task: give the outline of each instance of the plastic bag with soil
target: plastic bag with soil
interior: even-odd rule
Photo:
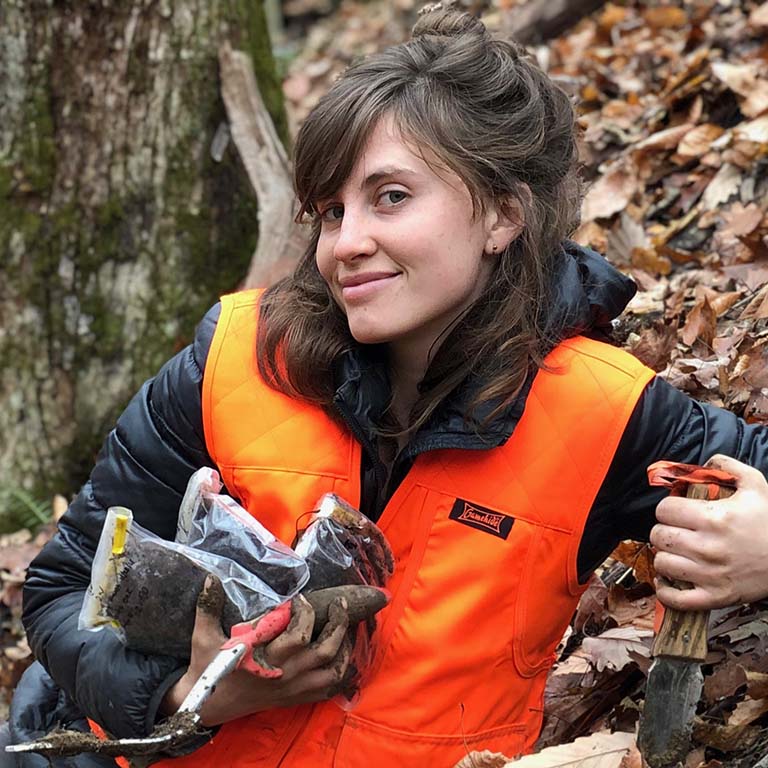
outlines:
[[[299,533],[294,544],[295,551],[307,561],[310,577],[305,589],[309,591],[343,585],[366,585],[385,588],[394,571],[394,559],[392,551],[381,530],[366,516],[335,494],[325,494],[319,501],[306,528]],[[350,629],[353,650],[348,673],[343,690],[335,699],[338,705],[347,710],[352,709],[357,702],[359,689],[364,684],[374,653],[374,635],[377,621],[375,615]]]
[[[307,563],[288,546],[279,540],[246,510],[231,497],[220,493],[221,483],[217,472],[209,468],[203,468],[194,473],[188,483],[187,490],[181,504],[176,536],[176,542],[213,555],[217,555],[235,562],[246,571],[256,575],[276,593],[287,598],[296,594],[307,582],[309,575]],[[236,603],[241,604],[227,589],[225,584],[225,591]],[[246,618],[252,619],[256,614],[248,614]]]
[[[125,508],[113,507],[108,512],[92,568],[91,582],[80,615],[79,628],[95,630],[109,628],[117,632],[128,647],[149,654],[166,654],[185,660],[189,658],[197,597],[208,573],[213,573],[221,580],[226,596],[222,624],[227,634],[232,625],[262,614],[298,594],[308,575],[305,563],[287,547],[286,566],[292,577],[276,577],[274,561],[269,563],[268,574],[275,584],[291,586],[290,593],[279,592],[259,576],[228,557],[162,539],[135,523],[131,512]],[[251,562],[250,567],[257,567],[259,563]]]

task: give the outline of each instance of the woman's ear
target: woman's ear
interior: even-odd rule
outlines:
[[[501,253],[512,242],[518,237],[525,227],[525,217],[523,205],[517,197],[511,197],[502,201],[496,201],[486,214],[487,218],[488,238],[486,242],[485,252],[491,254]]]

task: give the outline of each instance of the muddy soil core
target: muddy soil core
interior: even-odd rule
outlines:
[[[130,548],[121,558],[116,587],[112,594],[107,596],[106,613],[120,623],[124,632],[127,646],[142,653],[170,655],[186,661],[190,658],[192,633],[194,625],[197,600],[208,573],[205,569],[180,553],[151,541],[145,541],[138,547]],[[236,606],[225,596],[221,613],[223,629],[227,635],[233,625],[243,620]]]

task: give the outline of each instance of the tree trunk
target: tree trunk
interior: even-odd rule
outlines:
[[[190,340],[196,323],[221,293],[235,289],[246,273],[257,239],[256,200],[229,134],[219,90],[217,51],[224,41],[251,54],[262,93],[284,141],[287,134],[279,83],[275,75],[262,4],[237,0],[0,0],[0,492],[22,487],[39,498],[74,491],[85,478],[103,438],[131,394],[167,358]]]

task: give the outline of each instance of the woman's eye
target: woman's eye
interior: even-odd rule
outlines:
[[[394,205],[400,203],[405,200],[409,196],[404,191],[400,190],[388,190],[383,193],[381,197],[384,202],[388,204]]]
[[[344,210],[343,206],[339,205],[333,205],[321,211],[320,216],[321,219],[328,222],[340,220],[343,216]]]

